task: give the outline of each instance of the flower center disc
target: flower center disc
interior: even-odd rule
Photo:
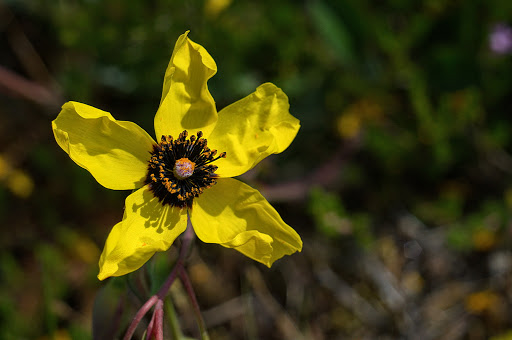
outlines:
[[[189,177],[193,174],[195,166],[195,163],[190,161],[188,158],[180,158],[182,159],[177,160],[175,164],[173,172],[176,178],[180,180],[182,180]]]
[[[188,131],[183,131],[175,141],[172,136],[162,136],[160,143],[153,146],[153,150],[149,162],[145,183],[148,184],[155,197],[164,205],[176,206],[180,208],[186,207],[191,208],[192,204],[194,198],[199,196],[204,190],[216,184],[216,178],[218,177],[215,173],[218,167],[210,163],[227,156],[225,152],[216,157],[217,150],[210,150],[207,146],[207,140],[203,138],[201,131],[187,139]]]

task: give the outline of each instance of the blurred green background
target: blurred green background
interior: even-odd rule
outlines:
[[[204,46],[217,62],[218,73],[208,84],[219,109],[253,92],[260,83],[271,81],[288,93],[292,112],[303,125],[294,143],[283,154],[270,157],[241,179],[259,189],[303,238],[304,251],[280,260],[269,270],[232,250],[197,242],[188,268],[213,339],[512,339],[512,254],[511,250],[512,172],[512,49],[491,49],[490,39],[498,24],[512,23],[512,2],[506,0],[488,1],[398,0],[372,1],[268,1],[196,0],[185,1],[3,0],[0,9],[0,339],[91,339],[94,310],[96,339],[107,338],[105,320],[112,320],[118,299],[136,307],[126,290],[126,278],[100,282],[96,278],[98,257],[111,227],[121,219],[126,192],[115,192],[101,187],[89,173],[75,165],[54,141],[50,124],[66,100],[80,101],[111,112],[116,119],[134,121],[153,135],[153,117],[159,104],[163,76],[176,39],[188,29],[192,40]],[[185,334],[197,335],[192,315],[178,284],[171,291]],[[149,266],[165,266],[170,254],[161,254]],[[122,325],[132,316],[135,307],[127,308]]]

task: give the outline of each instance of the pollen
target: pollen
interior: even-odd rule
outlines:
[[[181,208],[191,208],[193,199],[199,196],[202,192],[215,184],[218,177],[215,173],[218,167],[210,163],[227,156],[224,151],[216,157],[218,151],[209,149],[201,131],[187,139],[188,131],[183,131],[176,140],[171,136],[162,136],[160,143],[154,145],[148,165],[145,183],[149,185],[150,189],[163,205],[169,205]]]
[[[180,158],[182,159],[177,160],[175,164],[173,172],[176,178],[180,180],[182,180],[189,177],[193,174],[195,166],[195,163],[190,161],[188,158]]]

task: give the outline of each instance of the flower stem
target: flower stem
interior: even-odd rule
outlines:
[[[209,334],[208,336],[206,325],[202,316],[198,302],[193,288],[189,278],[184,268],[180,266],[179,271],[180,278],[185,288],[191,302],[199,329],[200,330],[201,340],[209,340]]]
[[[163,302],[162,300],[158,300],[156,304],[154,313],[155,317],[155,328],[154,332],[156,340],[163,340]]]
[[[155,320],[156,313],[154,312],[149,323],[145,333],[146,333],[146,335],[145,339],[149,340],[150,339],[152,338],[153,330],[154,330]],[[155,310],[156,312],[156,308],[155,306]]]
[[[189,218],[188,223],[182,239],[182,243],[179,255],[174,267],[170,274],[156,295],[151,296],[135,315],[123,339],[124,340],[130,340],[134,333],[138,325],[147,312],[156,304],[154,313],[159,315],[154,315],[156,324],[150,327],[156,326],[157,335],[157,339],[163,339],[163,329],[162,325],[163,307],[163,302],[171,286],[175,280],[179,272],[184,271],[184,262],[187,255],[188,255],[191,244],[194,237],[194,232]],[[158,322],[160,322],[160,328],[162,331],[162,337],[158,338]],[[147,335],[151,338],[151,333]]]
[[[191,225],[190,219],[188,219],[187,227],[183,235],[182,239],[182,243],[179,255],[171,274],[166,281],[162,286],[156,295],[163,300],[167,294],[178,273],[178,270],[182,269],[183,267],[186,256],[188,255],[190,246],[194,237],[194,233],[193,229]]]
[[[136,328],[146,313],[151,309],[153,305],[157,302],[158,298],[155,294],[154,296],[150,297],[147,301],[139,310],[136,314],[125,335],[123,339],[126,340],[130,340]]]

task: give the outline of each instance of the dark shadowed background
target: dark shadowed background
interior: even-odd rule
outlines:
[[[387,0],[383,1],[269,1],[193,0],[189,1],[3,0],[0,7],[0,339],[91,339],[93,318],[96,334],[106,334],[120,299],[126,300],[120,324],[124,328],[139,302],[130,285],[134,277],[99,282],[96,277],[99,255],[111,227],[122,218],[124,199],[129,193],[104,189],[60,149],[53,138],[51,123],[66,100],[80,101],[112,113],[116,119],[134,121],[153,135],[153,118],[159,103],[163,76],[176,39],[188,29],[192,40],[204,46],[217,62],[218,73],[208,84],[219,109],[253,92],[258,85],[270,80],[288,94],[292,112],[303,124],[295,141],[283,154],[270,157],[240,179],[259,189],[303,239],[304,251],[282,259],[269,269],[229,249],[197,242],[188,266],[212,339],[481,339],[512,340],[512,219],[512,117],[512,1]],[[197,337],[194,320],[182,287],[176,283],[170,293],[185,333]],[[158,281],[168,272],[175,250],[158,255],[148,264]]]

